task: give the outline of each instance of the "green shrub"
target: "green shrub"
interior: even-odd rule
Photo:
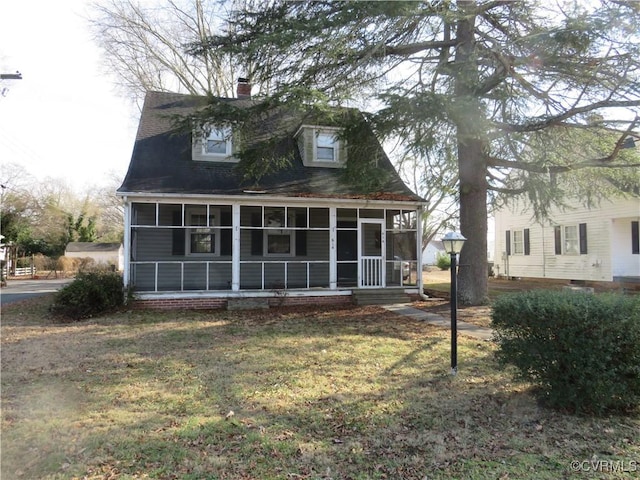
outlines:
[[[124,301],[123,282],[120,274],[108,272],[88,272],[78,274],[74,281],[56,293],[51,310],[54,314],[67,319],[76,320],[87,318],[113,310],[123,305]]]
[[[436,266],[442,270],[446,270],[450,269],[451,264],[451,260],[450,256],[451,255],[438,253],[436,257]]]
[[[534,384],[539,400],[550,407],[573,412],[601,414],[614,410],[623,411],[637,406],[640,402],[640,297],[607,294],[597,295],[564,291],[538,291],[499,296],[493,304],[492,323],[499,348],[497,356],[500,363],[515,365],[519,377]]]

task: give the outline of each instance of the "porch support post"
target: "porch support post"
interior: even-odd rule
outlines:
[[[329,210],[330,242],[329,249],[329,271],[330,289],[335,290],[337,289],[337,211],[336,207],[330,207]]]
[[[423,206],[419,206],[417,210],[417,221],[416,226],[417,232],[416,236],[417,260],[417,284],[420,295],[424,294],[423,277],[422,254],[422,243],[423,227],[422,222]]]
[[[240,204],[232,204],[232,291],[240,291],[240,254],[241,250],[240,235]]]
[[[126,289],[130,286],[130,272],[131,268],[130,264],[131,258],[131,203],[127,197],[124,197],[123,201],[124,205],[124,225],[123,252],[124,259],[123,274],[123,283]]]

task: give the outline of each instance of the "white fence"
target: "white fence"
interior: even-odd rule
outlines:
[[[36,271],[37,270],[33,267],[24,267],[20,268],[16,268],[15,271],[15,276],[28,276],[35,275]],[[2,271],[3,276],[6,277],[7,275],[7,268],[5,267]]]

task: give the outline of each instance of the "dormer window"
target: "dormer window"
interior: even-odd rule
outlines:
[[[196,161],[211,162],[237,163],[238,159],[234,155],[234,147],[233,143],[234,137],[231,127],[222,125],[204,125],[194,132],[192,144],[192,160]]]
[[[334,133],[326,133],[320,132],[316,134],[316,161],[327,161],[334,162],[338,160],[338,140]]]
[[[340,129],[335,127],[331,127],[308,125],[302,125],[298,130],[295,136],[302,160],[304,165],[310,167],[337,168],[343,167],[346,162],[347,156],[347,151],[344,139],[340,138]]]
[[[231,129],[227,127],[216,127],[209,130],[203,143],[203,154],[215,156],[225,156],[223,157],[231,156],[232,152],[231,137]]]

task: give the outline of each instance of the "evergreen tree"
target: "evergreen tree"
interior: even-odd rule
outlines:
[[[620,154],[631,138],[638,138],[640,37],[640,3],[621,0],[540,2],[488,0],[435,0],[423,2],[346,2],[324,1],[304,2],[278,1],[260,10],[237,10],[226,33],[193,45],[190,52],[201,56],[213,51],[230,55],[240,64],[253,66],[247,73],[255,84],[270,86],[270,93],[256,109],[298,104],[322,109],[328,105],[346,105],[366,98],[376,111],[367,118],[381,136],[400,138],[413,155],[425,157],[443,150],[443,143],[453,137],[454,154],[439,156],[440,167],[457,169],[461,232],[468,240],[461,254],[459,275],[461,302],[472,304],[484,302],[487,292],[487,215],[492,192],[528,194],[538,212],[560,197],[554,177],[585,168],[592,172],[639,167],[635,159]],[[550,128],[558,131],[605,129],[616,137],[601,156],[587,157],[553,155],[553,144],[539,141]],[[214,103],[206,113],[213,120],[223,113]],[[600,115],[602,120],[593,124],[594,115]],[[244,122],[238,112],[238,126]],[[567,134],[567,142],[577,137]]]

